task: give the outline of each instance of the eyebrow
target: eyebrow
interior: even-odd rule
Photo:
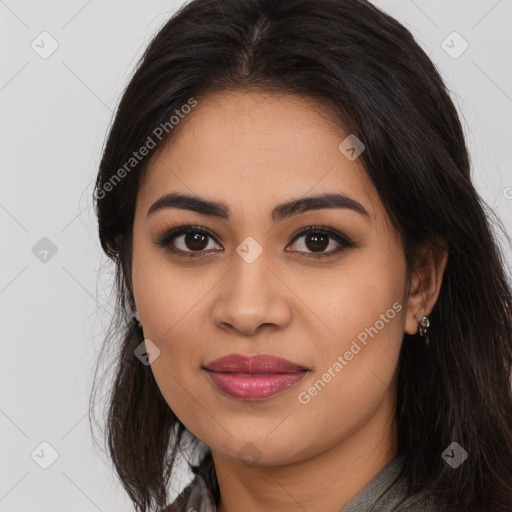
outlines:
[[[320,195],[304,197],[296,199],[277,205],[270,214],[271,220],[275,223],[300,213],[308,211],[330,208],[338,208],[347,209],[358,213],[364,216],[369,220],[370,216],[362,204],[346,195],[339,193],[326,193]],[[179,193],[170,193],[161,197],[150,206],[147,213],[147,218],[158,211],[169,208],[183,209],[193,211],[204,215],[216,217],[223,219],[229,220],[231,213],[229,207],[226,203],[213,201],[192,195]]]

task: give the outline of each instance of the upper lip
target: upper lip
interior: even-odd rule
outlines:
[[[305,367],[276,356],[264,354],[253,356],[245,356],[237,354],[232,354],[212,361],[205,366],[206,369],[214,372],[249,373],[292,373],[307,370]]]

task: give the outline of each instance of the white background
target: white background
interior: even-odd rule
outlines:
[[[103,142],[120,95],[147,43],[180,3],[172,1],[85,0],[47,1],[0,0],[0,173],[0,220],[1,234],[0,303],[2,335],[0,406],[0,512],[132,511],[131,503],[114,475],[106,456],[93,449],[87,415],[93,370],[111,310],[111,267],[100,249],[91,197]],[[512,99],[512,41],[509,30],[512,20],[512,2],[505,0],[414,0],[380,0],[375,3],[407,26],[440,70],[461,113],[473,163],[474,182],[483,197],[502,219],[510,234],[512,225],[512,177],[510,152]],[[41,58],[30,46],[44,30],[50,33],[60,46],[48,59]],[[30,456],[44,440],[58,452],[58,459],[47,469],[40,468]],[[455,60],[440,45],[455,30],[469,43],[469,48]],[[31,251],[43,236],[50,239],[58,251],[44,264]],[[511,264],[510,247],[502,243]],[[187,481],[175,482],[175,492]]]

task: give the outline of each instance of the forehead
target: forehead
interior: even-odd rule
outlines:
[[[380,202],[376,192],[360,160],[349,160],[339,148],[348,135],[337,121],[332,109],[327,104],[293,95],[240,91],[223,91],[200,98],[196,107],[175,126],[168,141],[151,159],[140,187],[138,202],[147,206],[167,192],[177,191],[223,200],[229,203],[233,212],[251,210],[270,210],[275,203],[292,197],[296,198],[310,193],[339,192],[349,195],[361,202],[372,217]]]

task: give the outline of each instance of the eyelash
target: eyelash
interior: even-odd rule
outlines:
[[[309,226],[299,230],[290,243],[294,242],[303,236],[312,233],[326,235],[340,244],[339,247],[329,252],[319,253],[311,253],[300,251],[291,251],[294,253],[298,253],[308,258],[322,258],[335,256],[346,249],[355,245],[349,238],[331,229],[321,226]],[[156,244],[164,248],[168,251],[178,256],[191,258],[203,256],[207,253],[200,251],[183,251],[180,249],[171,248],[171,242],[176,238],[181,235],[189,233],[201,233],[211,238],[218,243],[212,233],[208,230],[199,226],[194,226],[188,225],[176,228],[169,231],[159,238]]]

